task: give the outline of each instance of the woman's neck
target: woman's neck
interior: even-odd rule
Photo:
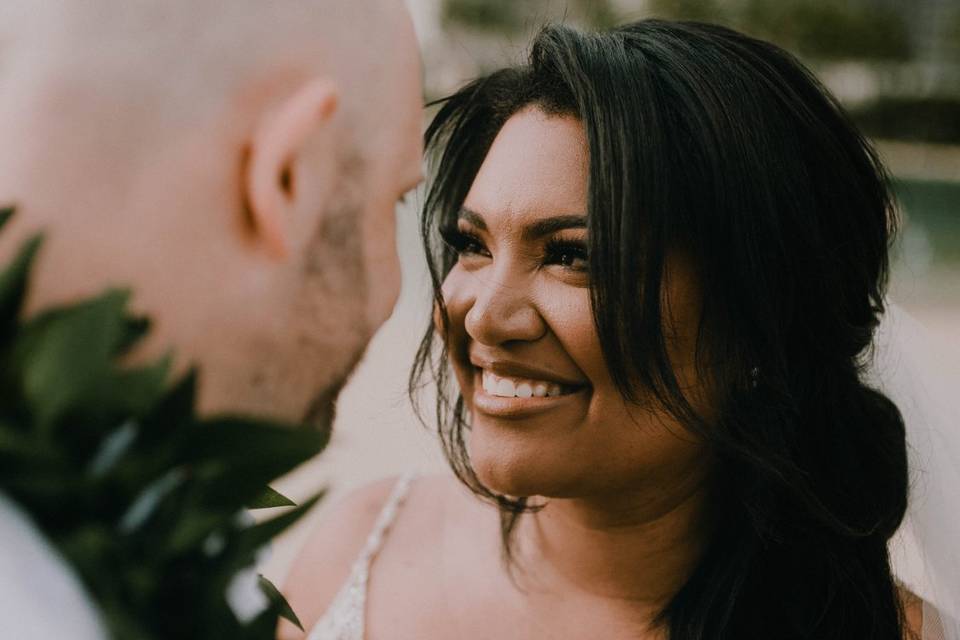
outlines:
[[[549,499],[541,512],[520,518],[517,532],[519,575],[536,589],[546,586],[551,591],[562,591],[566,597],[582,598],[622,607],[651,622],[685,582],[700,557],[709,534],[708,519],[705,514],[707,501],[704,484],[698,481],[665,493],[661,488],[628,494],[619,491],[616,498]]]

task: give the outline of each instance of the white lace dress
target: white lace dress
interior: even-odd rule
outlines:
[[[397,482],[377,519],[359,556],[354,563],[349,576],[324,615],[311,630],[307,640],[365,640],[365,612],[367,589],[371,567],[408,493],[413,474],[407,474]],[[947,640],[935,608],[925,602],[923,608],[923,621],[922,640]]]

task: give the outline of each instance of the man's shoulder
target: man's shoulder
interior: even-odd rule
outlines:
[[[67,637],[82,640],[99,640],[106,637],[94,608],[74,573],[16,505],[0,492],[0,632],[0,636],[26,640]]]

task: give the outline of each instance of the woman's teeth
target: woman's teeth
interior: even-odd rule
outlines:
[[[484,391],[492,396],[525,398],[536,397],[550,397],[562,395],[571,391],[560,384],[544,381],[498,376],[486,370],[482,370],[482,383]]]

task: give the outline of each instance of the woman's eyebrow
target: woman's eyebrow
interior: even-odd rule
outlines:
[[[461,207],[458,218],[466,221],[480,230],[485,231],[487,230],[487,226],[483,218],[480,214],[465,207]]]
[[[587,228],[587,220],[586,216],[575,214],[573,215],[563,215],[540,219],[524,228],[522,235],[523,239],[527,241],[535,240],[565,229],[578,228]]]
[[[579,214],[571,214],[539,219],[524,228],[521,237],[526,241],[532,241],[565,229],[587,227],[587,217]],[[459,213],[458,218],[464,220],[482,231],[487,231],[487,226],[482,215],[463,206]]]

